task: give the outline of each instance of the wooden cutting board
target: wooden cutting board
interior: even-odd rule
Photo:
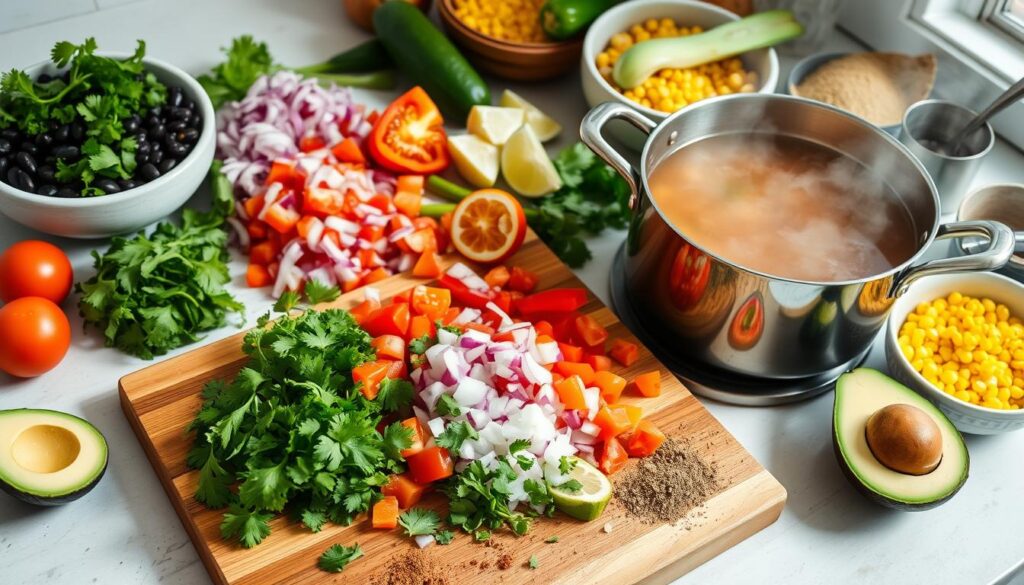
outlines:
[[[582,523],[562,515],[535,520],[529,534],[519,539],[506,532],[485,546],[460,533],[451,546],[432,546],[423,552],[443,566],[451,584],[502,582],[506,583],[623,584],[637,582],[656,573],[660,583],[686,572],[774,522],[780,514],[786,499],[786,491],[718,422],[642,345],[638,362],[620,374],[629,379],[640,372],[661,369],[663,394],[655,398],[627,397],[623,401],[636,403],[667,434],[690,442],[715,464],[723,487],[704,506],[676,525],[647,525],[627,516],[614,499],[598,522]],[[254,549],[244,549],[218,534],[223,511],[209,510],[193,499],[198,473],[187,468],[184,460],[193,438],[184,430],[199,409],[201,388],[211,379],[232,377],[246,361],[241,349],[243,332],[121,378],[119,385],[122,407],[208,571],[215,583],[238,585],[325,582],[378,583],[392,560],[416,547],[398,531],[373,531],[364,520],[345,528],[329,523],[316,534],[283,515],[272,520],[272,534]],[[540,276],[539,289],[583,285],[531,231],[524,246],[508,264],[525,267]],[[336,576],[317,569],[318,556],[333,543],[348,545],[358,542],[366,554]],[[610,336],[638,341],[597,298],[592,297],[583,309],[609,329]],[[375,284],[384,299],[424,281],[401,274]],[[364,299],[362,291],[346,294],[330,305],[348,309]],[[498,557],[510,554],[514,566],[504,571],[497,567]],[[525,564],[535,554],[540,567],[531,571]],[[545,538],[558,535],[557,544],[545,544]],[[453,256],[445,258],[446,266],[460,259]],[[443,506],[442,495],[432,499]]]

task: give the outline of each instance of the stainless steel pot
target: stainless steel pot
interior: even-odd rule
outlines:
[[[880,129],[838,109],[813,101],[784,95],[744,94],[713,99],[678,111],[658,126],[626,105],[610,102],[599,105],[583,117],[581,139],[625,178],[632,189],[631,206],[634,212],[626,244],[626,292],[646,327],[674,345],[680,354],[702,365],[744,375],[782,379],[837,374],[864,358],[894,301],[914,281],[924,276],[953,272],[994,270],[1007,262],[1014,248],[1011,229],[994,221],[970,221],[940,225],[940,206],[935,186],[919,161],[900,143]],[[860,162],[887,182],[909,212],[915,227],[918,251],[912,258],[884,273],[855,281],[813,282],[781,278],[751,270],[708,252],[667,221],[649,195],[648,176],[661,161],[677,150],[712,135],[769,131],[822,144]],[[623,119],[648,135],[637,169],[602,137],[602,128],[612,119]],[[935,239],[983,236],[989,244],[974,255],[925,261],[921,257]]]

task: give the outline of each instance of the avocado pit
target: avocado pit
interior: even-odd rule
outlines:
[[[889,404],[873,413],[868,419],[865,428],[865,437],[869,448],[877,460],[890,469],[897,472],[917,476],[929,474],[937,468],[942,460],[943,448],[941,432],[934,419],[919,408],[906,404]]]

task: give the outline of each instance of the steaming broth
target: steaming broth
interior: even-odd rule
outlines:
[[[890,188],[861,164],[833,150],[802,139],[765,134],[733,134],[708,138],[687,146],[670,155],[656,167],[648,180],[653,198],[663,215],[694,243],[716,255],[750,269],[778,277],[824,282],[858,279],[878,274],[906,261],[917,251],[915,232],[911,218]]]

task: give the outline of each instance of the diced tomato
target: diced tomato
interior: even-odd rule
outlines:
[[[559,289],[551,289],[529,295],[521,299],[516,303],[516,307],[519,312],[525,315],[551,313],[565,313],[575,311],[584,305],[587,300],[587,293],[585,289],[579,288],[563,288]]]
[[[271,168],[265,181],[265,185],[270,185],[274,183],[281,183],[285,189],[298,191],[302,191],[305,186],[306,177],[304,173],[297,168],[297,161],[293,159],[291,160],[276,160],[272,163]],[[249,217],[256,217],[253,213]]]
[[[635,363],[638,358],[639,351],[637,345],[631,342],[619,339],[614,339],[611,344],[611,348],[609,351],[610,356],[622,365],[628,367]]]
[[[312,152],[326,147],[325,141],[319,136],[315,134],[310,134],[300,138],[299,145],[299,149],[303,152]]]
[[[389,277],[390,273],[386,269],[382,267],[377,267],[364,277],[362,281],[364,285],[380,281],[385,279]]]
[[[344,196],[341,191],[334,189],[311,186],[305,190],[303,197],[303,212],[311,214],[316,214],[321,216],[338,215],[342,213],[344,202]]]
[[[389,335],[395,335],[404,337],[408,329],[410,317],[409,305],[404,303],[395,303],[378,309],[369,315],[361,326],[372,336]]]
[[[374,242],[380,239],[384,236],[384,226],[368,225],[363,225],[358,233],[358,237],[366,240],[370,242]]]
[[[338,161],[343,163],[366,164],[366,158],[359,145],[354,138],[349,137],[336,144],[331,148],[331,152]]]
[[[287,233],[293,229],[301,217],[298,211],[284,207],[278,203],[274,203],[269,209],[264,217],[264,221],[272,228],[280,233]]]
[[[400,451],[402,458],[407,457],[423,450],[429,437],[429,436],[416,417],[411,417],[402,421],[401,425],[412,430],[412,445],[408,448]]]
[[[580,377],[585,387],[589,387],[593,385],[595,377],[595,373],[593,369],[589,364],[569,361],[560,361],[555,364],[554,370],[567,378],[576,375]]]
[[[588,353],[586,357],[586,362],[596,371],[607,371],[611,369],[612,365],[612,359],[606,356],[597,354],[590,354]]]
[[[398,211],[412,218],[419,217],[422,201],[422,195],[417,192],[409,192],[398,190],[393,197],[393,202]]]
[[[609,371],[597,371],[594,377],[594,383],[601,391],[601,395],[604,400],[609,403],[616,403],[628,383],[625,379]]]
[[[500,288],[505,286],[508,282],[510,278],[510,273],[507,267],[503,266],[498,266],[489,270],[484,279],[489,286]]]
[[[273,284],[274,280],[269,273],[265,266],[253,263],[248,264],[246,277],[247,285],[254,288],[267,286]]]
[[[599,439],[605,440],[612,438],[630,430],[632,427],[628,412],[623,408],[614,406],[605,406],[600,408],[593,420],[594,424],[601,428]]]
[[[427,228],[421,228],[407,235],[399,241],[412,252],[421,253],[428,250],[437,250],[437,242],[434,230]]]
[[[367,202],[371,206],[375,207],[384,213],[390,213],[392,210],[392,197],[382,193],[377,193],[370,198]]]
[[[426,448],[419,452],[406,458],[410,476],[416,484],[426,484],[449,477],[453,474],[454,464],[448,450],[442,447],[432,446]]]
[[[620,442],[616,438],[611,438],[598,446],[595,454],[598,462],[598,468],[607,475],[611,475],[622,469],[628,461],[628,454]]]
[[[251,246],[249,253],[251,263],[265,266],[276,259],[280,249],[274,241],[268,240]]]
[[[536,287],[539,279],[537,275],[527,270],[520,267],[512,267],[507,285],[511,290],[515,290],[527,294],[533,291]]]
[[[558,344],[564,360],[572,362],[580,362],[583,358],[583,348],[565,343],[559,342]]]
[[[379,301],[368,299],[348,311],[350,312],[357,324],[362,324],[370,314],[379,309],[381,305],[380,305]]]
[[[299,220],[296,225],[296,230],[300,238],[305,239],[313,228],[318,223],[322,223],[316,216],[306,215]]]
[[[413,276],[420,278],[436,278],[441,275],[442,270],[441,263],[441,259],[438,253],[432,249],[428,249],[423,252],[418,259],[413,268]]]
[[[452,296],[450,290],[437,287],[430,287],[423,285],[418,285],[411,290],[410,304],[414,315],[424,315],[431,319],[437,319],[446,313],[451,305]]]
[[[469,288],[461,281],[452,277],[446,273],[440,277],[440,284],[451,291],[453,300],[461,305],[477,309],[482,309],[486,308],[487,303],[491,302],[492,298],[490,294]]]
[[[405,357],[405,340],[401,337],[394,335],[382,335],[372,340],[371,345],[376,351],[377,359],[386,359],[403,360]]]
[[[565,408],[570,409],[582,410],[588,408],[584,396],[584,390],[586,386],[581,378],[577,375],[573,375],[562,380],[554,382],[553,386],[561,401]]]
[[[251,242],[257,242],[267,237],[267,227],[265,223],[258,220],[253,220],[246,227]]]
[[[608,336],[608,331],[595,320],[595,319],[588,315],[579,315],[575,321],[576,329],[582,341],[588,346],[594,346],[603,345]]]
[[[406,474],[398,474],[390,476],[388,483],[381,487],[381,493],[386,496],[393,496],[397,499],[399,507],[403,509],[407,509],[412,507],[418,503],[421,499],[426,487],[415,482]]]
[[[371,248],[359,250],[357,256],[360,260],[361,263],[364,268],[369,269],[383,264],[383,262],[375,250]]]
[[[394,496],[385,496],[375,503],[372,509],[372,527],[375,529],[393,529],[397,527],[399,515],[399,504],[398,499]]]
[[[538,335],[545,335],[554,338],[554,331],[552,326],[550,322],[544,320],[534,321],[534,328]]]
[[[663,432],[648,420],[640,420],[632,432],[623,436],[622,440],[626,450],[629,455],[635,457],[645,457],[651,455],[659,448],[666,438]]]
[[[251,220],[258,221],[256,218],[262,209],[264,202],[264,196],[260,194],[247,198],[243,203],[243,207]]]
[[[660,395],[661,391],[660,385],[661,375],[659,371],[651,371],[637,376],[632,383],[636,389],[642,396],[649,397],[655,397]]]
[[[411,302],[412,289],[406,289],[401,292],[394,294],[391,298],[391,303],[407,303],[407,304]]]
[[[361,383],[360,392],[367,398],[371,400],[375,399],[378,393],[380,382],[386,377],[391,364],[389,360],[375,360],[377,361],[368,362],[355,367],[352,371],[353,381],[357,383]]]

